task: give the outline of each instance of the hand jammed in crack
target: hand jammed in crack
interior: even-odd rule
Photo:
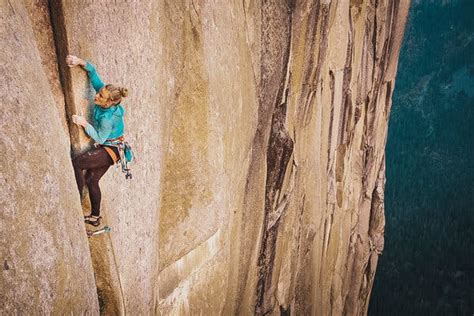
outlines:
[[[76,115],[72,115],[72,119],[73,123],[74,123],[80,126],[85,127],[86,127],[88,123],[86,119],[82,116]]]
[[[66,58],[66,62],[68,66],[72,68],[78,66],[86,67],[86,61],[76,56],[72,55],[68,55]]]

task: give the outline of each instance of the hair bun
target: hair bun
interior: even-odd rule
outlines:
[[[127,97],[129,93],[127,88],[120,88],[120,93],[122,97]]]

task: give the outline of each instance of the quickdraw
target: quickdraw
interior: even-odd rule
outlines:
[[[128,166],[128,162],[126,158],[125,157],[125,149],[128,147],[130,147],[128,143],[124,142],[122,142],[121,146],[117,147],[119,148],[120,160],[122,171],[124,174],[125,172],[125,178],[128,179],[132,179],[132,175],[131,170]]]

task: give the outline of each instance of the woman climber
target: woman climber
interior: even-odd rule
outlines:
[[[83,127],[85,131],[96,143],[94,148],[76,157],[72,160],[76,181],[81,196],[85,184],[87,185],[91,204],[91,214],[84,217],[86,223],[95,226],[99,226],[101,218],[100,213],[101,193],[99,185],[99,181],[109,168],[119,160],[121,155],[118,148],[118,144],[123,144],[124,124],[124,109],[121,104],[122,98],[128,96],[128,89],[109,84],[105,85],[100,78],[92,64],[72,55],[66,56],[66,62],[69,67],[81,66],[86,71],[96,93],[94,100],[95,105],[93,111],[93,124],[90,124],[83,116],[73,115],[72,118],[73,122],[78,125]]]

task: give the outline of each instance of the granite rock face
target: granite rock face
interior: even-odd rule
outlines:
[[[0,242],[2,270],[0,276],[0,314],[67,314],[96,313],[99,309],[90,255],[75,184],[69,150],[69,137],[62,125],[63,116],[58,108],[51,82],[52,76],[46,76],[32,23],[25,5],[17,1],[2,1],[0,5],[1,15],[0,20],[2,49],[0,53],[2,75],[0,117],[1,126],[0,135],[2,169],[0,173],[1,190],[0,197]]]
[[[8,162],[1,173],[2,189],[1,245],[3,266],[0,311],[5,312],[68,312],[118,314],[131,313],[172,315],[215,314],[366,314],[378,257],[383,248],[384,148],[398,58],[409,2],[391,1],[188,1],[38,1],[28,2],[2,1],[2,61],[3,76],[1,118],[2,160]],[[125,99],[127,136],[136,154],[132,180],[125,180],[119,169],[111,168],[102,180],[102,213],[113,232],[89,239],[89,249],[81,219],[81,204],[69,158],[87,149],[91,142],[70,120],[71,114],[90,112],[93,92],[82,69],[68,69],[63,61],[67,54],[75,54],[94,62],[104,81],[129,87],[130,97]],[[88,202],[83,200],[83,212],[88,213]],[[16,226],[27,227],[27,232],[19,232]]]

